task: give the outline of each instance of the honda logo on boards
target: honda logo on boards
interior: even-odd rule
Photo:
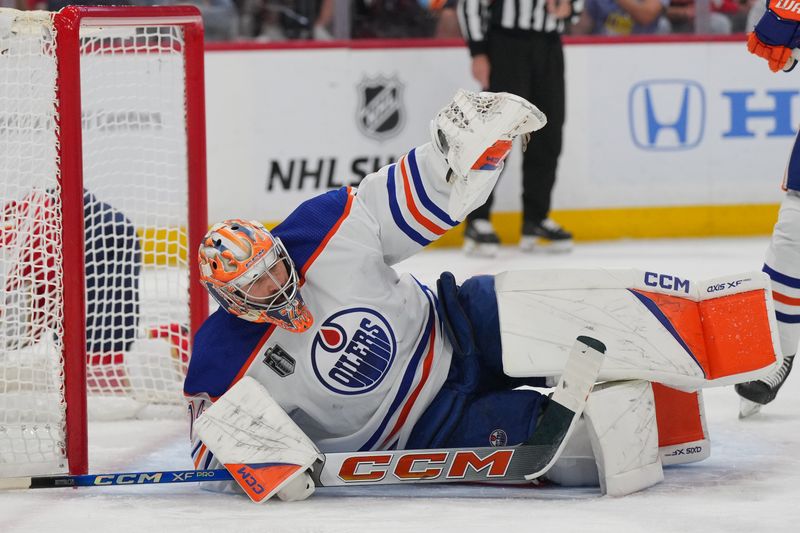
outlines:
[[[690,80],[648,80],[635,84],[631,89],[629,95],[629,119],[631,135],[635,145],[643,150],[664,151],[674,151],[691,149],[697,146],[703,138],[705,123],[705,95],[703,89],[697,82]]]

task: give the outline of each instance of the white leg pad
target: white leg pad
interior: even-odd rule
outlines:
[[[625,382],[610,383],[599,386],[590,394],[585,413],[588,431],[597,464],[600,486],[603,493],[612,496],[622,496],[653,486],[663,480],[662,464],[659,453],[655,406],[651,385],[645,381],[638,380]]]
[[[499,311],[504,372],[512,377],[559,376],[575,336],[587,327],[609,347],[600,374],[600,380],[643,379],[690,391],[710,386],[726,385],[758,378],[770,372],[780,362],[777,329],[767,275],[758,271],[698,283],[675,276],[635,270],[553,270],[505,272],[496,276],[495,285]]]

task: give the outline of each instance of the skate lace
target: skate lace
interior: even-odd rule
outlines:
[[[785,357],[781,366],[771,375],[761,380],[771,388],[775,388],[782,384],[791,370],[792,363],[794,356]]]

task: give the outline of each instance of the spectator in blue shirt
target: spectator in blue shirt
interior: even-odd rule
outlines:
[[[669,33],[669,24],[662,16],[671,0],[586,0],[584,10],[579,20],[573,27],[572,34],[591,34],[613,36],[623,36],[635,34]]]

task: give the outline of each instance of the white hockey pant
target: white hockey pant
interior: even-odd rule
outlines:
[[[765,269],[772,280],[772,287],[781,347],[783,355],[792,355],[796,353],[800,336],[800,192],[788,191],[782,203],[765,260]]]

